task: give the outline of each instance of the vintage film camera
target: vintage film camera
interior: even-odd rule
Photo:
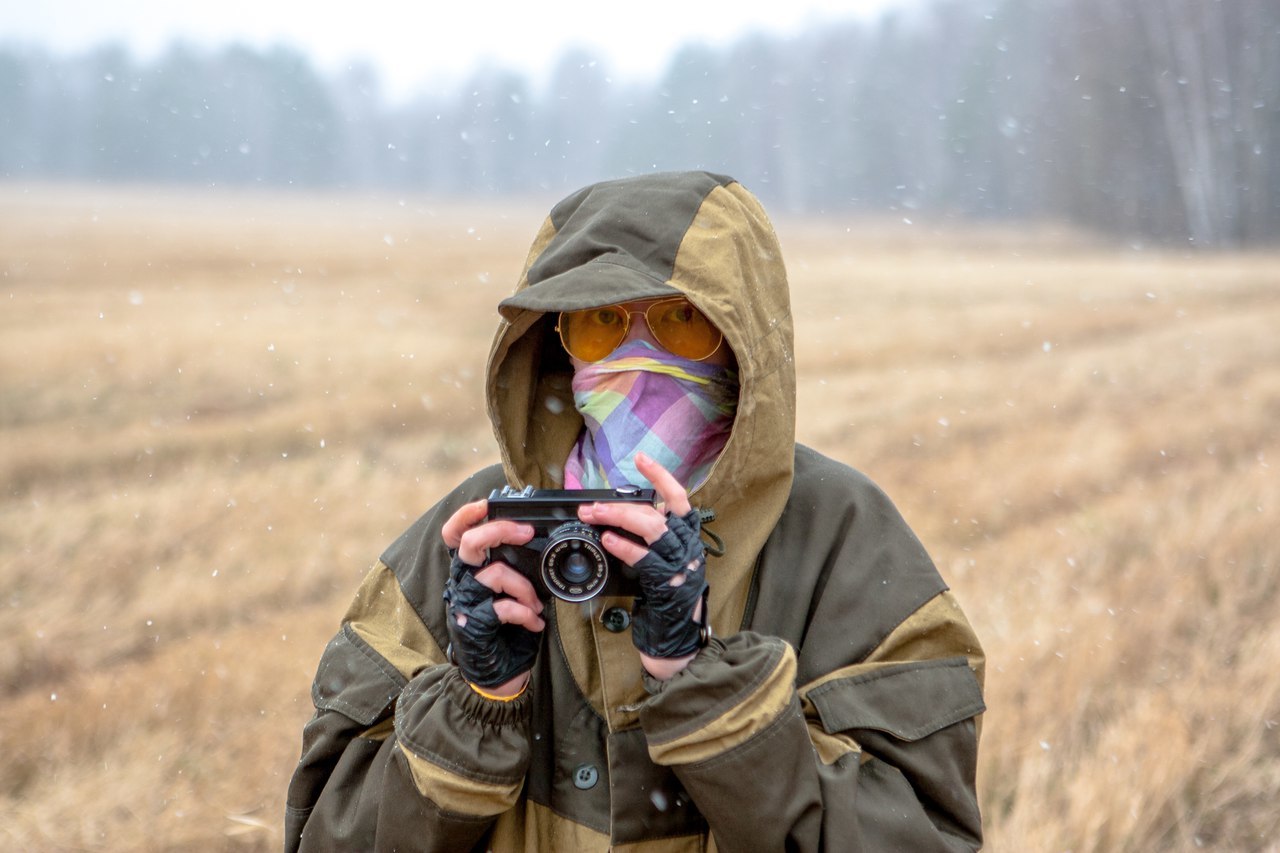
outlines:
[[[533,539],[524,546],[502,545],[491,549],[490,560],[506,563],[545,587],[552,595],[571,602],[583,602],[600,595],[638,595],[638,585],[629,575],[629,568],[605,551],[599,535],[608,528],[637,542],[636,537],[622,530],[586,524],[578,520],[578,507],[584,503],[613,502],[655,504],[655,491],[634,486],[624,486],[613,489],[561,490],[542,490],[531,487],[518,491],[507,486],[492,492],[488,500],[488,520],[505,519],[531,524],[535,531]]]

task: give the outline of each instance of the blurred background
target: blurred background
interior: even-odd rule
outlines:
[[[0,16],[0,178],[11,180],[174,183],[194,186],[371,189],[458,195],[558,194],[599,178],[658,169],[705,166],[730,171],[780,212],[861,212],[1068,223],[1134,242],[1219,247],[1262,245],[1280,236],[1280,6],[1272,0],[899,0],[742,4],[651,2],[640,12],[572,2],[495,13],[486,7],[406,10],[386,1],[362,5],[358,22],[348,10],[293,2],[174,4],[133,0],[107,6],[56,0],[8,6]]]
[[[766,202],[786,255],[795,321],[799,440],[867,472],[898,504],[969,615],[989,656],[978,786],[990,851],[1280,851],[1280,430],[1280,4],[1273,0],[900,0],[692,3],[441,4],[38,0],[0,4],[0,851],[278,851],[286,786],[299,755],[316,665],[363,576],[389,543],[461,478],[496,459],[481,383],[499,301],[513,289],[532,238],[554,200],[594,180],[662,169],[704,168],[736,177]]]

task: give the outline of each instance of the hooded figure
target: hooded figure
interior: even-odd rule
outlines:
[[[288,789],[286,850],[525,850],[744,851],[969,850],[981,847],[981,821],[974,789],[984,656],[977,639],[924,549],[886,496],[861,473],[795,443],[795,377],[788,286],[777,238],[759,202],[731,177],[695,172],[648,175],[589,186],[556,205],[536,236],[514,295],[503,301],[487,373],[487,404],[503,462],[474,474],[427,512],[385,552],[364,581],[319,666],[312,692],[317,713],[305,728],[302,757]],[[593,409],[597,375],[572,362],[556,333],[564,312],[684,296],[723,334],[725,371],[710,371],[728,390],[705,413],[722,429],[690,451],[707,455],[686,487],[704,536],[720,543],[705,560],[706,588],[698,616],[711,628],[683,669],[663,681],[651,675],[637,653],[638,600],[608,593],[579,604],[546,596],[542,630],[532,642],[527,687],[514,698],[492,696],[470,684],[448,653],[452,627],[442,599],[458,564],[441,531],[462,507],[504,486],[556,489],[586,484],[596,455],[626,465],[631,450]]]

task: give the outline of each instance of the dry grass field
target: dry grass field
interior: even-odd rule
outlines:
[[[315,665],[359,580],[380,551],[449,484],[494,456],[479,385],[498,299],[510,290],[545,205],[482,206],[412,199],[31,187],[0,186],[0,777],[0,850],[274,851]],[[943,231],[926,224],[778,220],[791,272],[798,341],[801,439],[864,470],[888,490],[928,546],[986,643],[990,673],[979,779],[991,851],[1280,850],[1280,258],[1110,249],[1061,234]]]

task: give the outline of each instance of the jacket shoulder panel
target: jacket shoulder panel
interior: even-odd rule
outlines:
[[[344,625],[327,647],[321,658],[312,687],[312,699],[316,709],[336,711],[364,726],[372,725],[392,704],[407,682],[400,674],[375,651],[348,625]]]
[[[748,618],[753,630],[782,637],[797,648],[800,684],[866,658],[898,625],[929,600],[947,588],[926,551],[887,495],[863,473],[797,444],[792,492],[779,522],[761,552],[755,581],[758,585],[755,608]]]

